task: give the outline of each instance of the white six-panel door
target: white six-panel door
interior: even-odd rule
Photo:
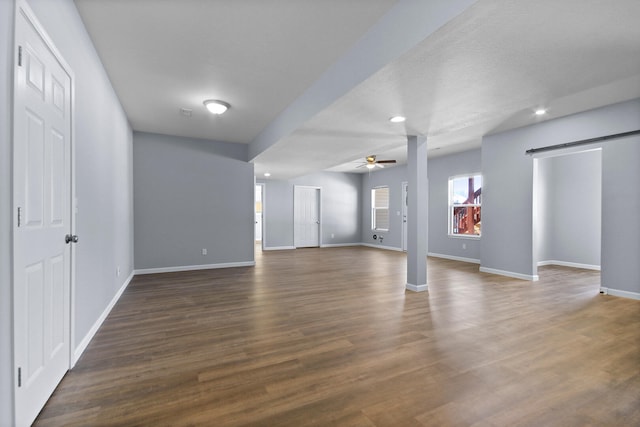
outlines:
[[[14,223],[14,334],[15,368],[15,407],[16,425],[30,425],[70,366],[70,299],[71,249],[64,239],[71,229],[71,78],[52,50],[45,35],[38,31],[39,26],[23,2],[18,2],[16,17],[16,62],[14,78],[14,186],[13,193]]]
[[[408,183],[403,181],[402,186],[402,195],[403,199],[402,204],[402,250],[406,252],[407,250],[408,234],[407,236],[408,204]]]
[[[312,187],[294,186],[294,247],[320,247],[320,189]]]
[[[255,241],[263,241],[263,221],[264,203],[263,184],[256,184],[254,192],[255,204],[255,229],[254,231]]]

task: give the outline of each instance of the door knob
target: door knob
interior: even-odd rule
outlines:
[[[78,241],[78,236],[76,235],[67,234],[65,237],[65,242],[66,244],[73,243],[77,243]]]

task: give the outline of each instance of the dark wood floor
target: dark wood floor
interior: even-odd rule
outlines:
[[[429,293],[405,292],[405,254],[367,248],[335,248],[257,253],[257,267],[136,276],[72,372],[67,374],[36,422],[36,426],[592,426],[640,426],[640,301],[600,295],[598,272],[557,267],[541,267],[539,283],[480,273],[477,265],[430,258],[428,262]]]

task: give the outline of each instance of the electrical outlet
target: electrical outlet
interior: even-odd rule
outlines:
[[[208,253],[206,248],[203,248],[202,251],[202,255],[207,255],[207,253]]]
[[[333,233],[331,233],[331,237],[332,239],[335,238],[335,234]]]
[[[119,277],[120,277],[121,271],[120,267],[118,266],[116,269],[116,276]]]
[[[467,246],[466,243],[462,243],[462,249],[465,250]]]

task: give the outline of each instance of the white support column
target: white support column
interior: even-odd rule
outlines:
[[[407,265],[407,278],[406,289],[417,292],[427,291],[427,251],[428,229],[428,187],[427,164],[427,142],[425,137],[410,136],[407,137],[408,159],[408,202]]]

